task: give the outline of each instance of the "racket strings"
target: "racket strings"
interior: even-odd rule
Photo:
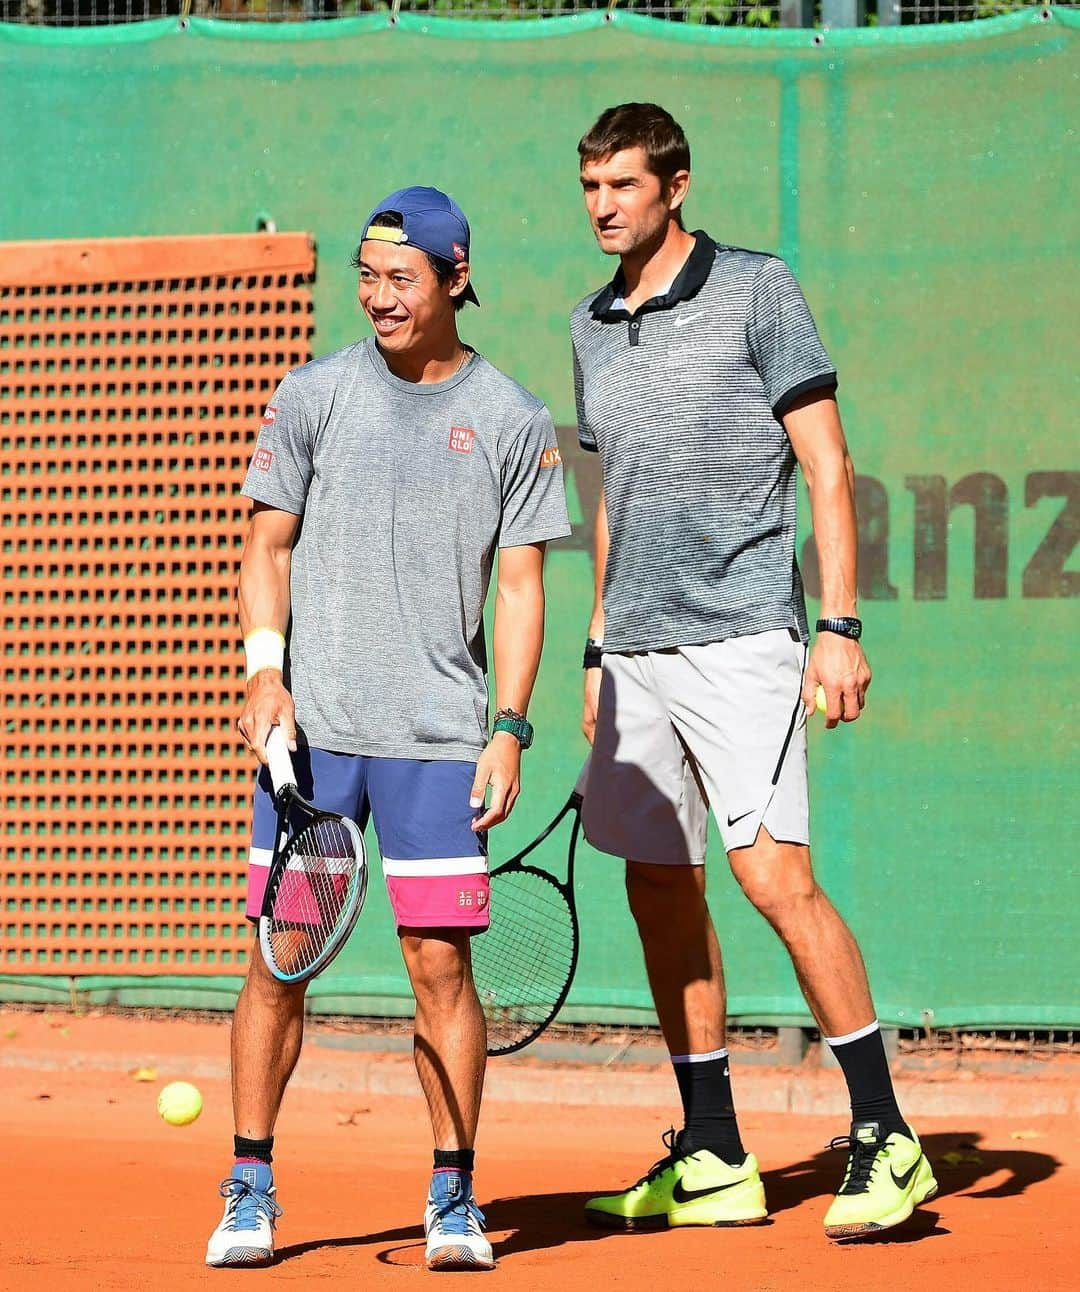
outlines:
[[[359,869],[353,837],[342,823],[333,819],[319,819],[303,830],[291,841],[272,901],[268,932],[269,944],[274,963],[285,975],[301,974],[317,962],[349,916],[354,889],[358,881]]]
[[[473,977],[487,1021],[489,1051],[507,1050],[529,1037],[548,1021],[560,1003],[573,966],[576,938],[573,918],[567,900],[552,883],[532,873],[512,871],[492,877],[491,928],[472,942]]]

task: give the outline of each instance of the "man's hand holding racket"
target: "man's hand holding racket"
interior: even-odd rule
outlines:
[[[477,832],[487,830],[505,821],[511,813],[520,791],[520,771],[521,745],[515,736],[506,732],[496,732],[477,761],[475,778],[470,795],[470,806],[476,809],[483,808],[489,786],[491,797],[486,810],[472,822],[472,829]]]
[[[247,681],[244,704],[237,726],[246,744],[263,764],[268,764],[266,742],[272,729],[279,725],[285,736],[288,749],[292,752],[297,750],[294,700],[284,685],[282,671],[271,668],[262,668]]]

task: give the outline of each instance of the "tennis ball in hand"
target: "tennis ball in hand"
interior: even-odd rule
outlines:
[[[827,709],[827,698],[823,685],[817,685],[815,696],[816,708],[818,712],[825,713]]]
[[[200,1091],[192,1084],[182,1081],[176,1081],[166,1085],[159,1094],[157,1104],[159,1114],[169,1124],[179,1126],[188,1124],[196,1120],[202,1111],[203,1103]]]

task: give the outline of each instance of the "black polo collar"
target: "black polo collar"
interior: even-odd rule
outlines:
[[[670,309],[693,298],[707,281],[715,260],[716,244],[703,230],[694,231],[695,246],[679,274],[665,295],[651,298],[637,308],[635,315]],[[611,309],[614,300],[624,298],[625,282],[621,265],[613,278],[591,302],[590,311],[594,318],[603,322],[622,321],[633,317],[625,308]]]

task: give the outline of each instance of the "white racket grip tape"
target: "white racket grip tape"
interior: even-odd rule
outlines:
[[[285,786],[296,786],[297,782],[284,731],[281,726],[273,726],[266,742],[267,761],[275,795],[279,794]]]

